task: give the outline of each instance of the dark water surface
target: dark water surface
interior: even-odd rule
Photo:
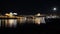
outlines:
[[[19,23],[16,28],[8,28],[10,27],[5,28],[1,28],[0,31],[3,32],[8,33],[6,32],[13,33],[25,33],[23,34],[27,33],[29,34],[30,33],[38,34],[39,33],[43,33],[44,32],[45,34],[46,30],[46,25],[44,24],[38,25],[31,23],[29,24],[26,23],[22,24],[19,25]]]
[[[22,34],[20,33],[25,34],[40,34],[38,33],[43,34],[51,34],[60,33],[60,19],[53,19],[51,20],[50,18],[50,23],[47,19],[46,22],[47,20],[46,24],[42,24],[38,25],[33,23],[29,23],[19,24],[18,22],[16,28],[11,28],[7,27],[3,28],[5,27],[0,28],[0,31],[3,32],[8,33],[6,32],[11,33],[18,33]]]

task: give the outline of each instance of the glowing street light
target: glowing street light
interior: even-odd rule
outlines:
[[[40,16],[40,13],[39,13],[37,14],[36,15],[36,16]]]
[[[17,15],[17,13],[13,13],[13,15]]]
[[[57,8],[53,8],[54,11],[58,9]]]
[[[53,14],[54,16],[57,12],[57,8],[55,6],[53,9]]]

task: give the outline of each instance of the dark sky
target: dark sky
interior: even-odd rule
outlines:
[[[39,12],[41,13],[45,13],[46,14],[50,12],[53,7],[57,7],[58,8],[57,12],[59,12],[60,10],[59,11],[60,7],[60,1],[56,0],[47,0],[49,1],[45,0],[38,0],[40,1],[36,0],[38,1],[33,0],[35,1],[29,0],[31,1],[27,0],[9,0],[11,1],[7,0],[9,1],[1,0],[0,1],[0,13],[3,13],[1,14],[8,12],[17,12],[19,14],[35,14]]]

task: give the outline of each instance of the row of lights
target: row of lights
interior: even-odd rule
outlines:
[[[12,17],[13,15],[17,15],[17,13],[14,13],[10,12],[9,14],[7,13],[4,15]]]
[[[17,13],[13,13],[11,11],[9,14],[7,13],[4,15],[9,16],[17,15]],[[40,16],[40,13],[39,13],[37,14],[36,15],[36,16]]]

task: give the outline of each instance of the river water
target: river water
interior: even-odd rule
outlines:
[[[0,19],[0,27],[13,27],[11,26],[16,27],[17,23],[17,19]]]
[[[3,32],[8,32],[9,31],[12,32],[13,31],[15,33],[15,32],[19,32],[20,33],[20,32],[27,33],[28,31],[29,33],[34,33],[34,34],[37,33],[38,34],[38,33],[44,33],[45,34],[45,33],[56,33],[56,31],[59,31],[60,30],[60,19],[50,19],[45,21],[47,21],[46,24],[39,24],[40,25],[32,24],[33,22],[32,20],[27,20],[26,22],[25,20],[19,20],[19,19],[0,19],[0,27],[4,28],[3,27],[17,27],[16,29],[14,28],[14,29],[9,29],[9,28],[8,29],[2,29],[0,30],[2,32],[3,31]],[[21,28],[20,25],[22,25]],[[23,24],[24,22],[25,24]],[[17,27],[17,26],[19,26]],[[35,23],[35,22],[34,22]],[[23,24],[23,25],[22,24]],[[19,27],[19,28],[18,28]]]
[[[39,24],[39,26],[41,21],[44,22],[46,21],[42,20],[39,19],[41,18],[36,18],[35,20],[31,19],[27,19],[27,20],[23,18],[19,19],[0,19],[0,27],[16,27],[18,23],[19,25],[25,23],[29,23],[27,24],[32,23]]]

